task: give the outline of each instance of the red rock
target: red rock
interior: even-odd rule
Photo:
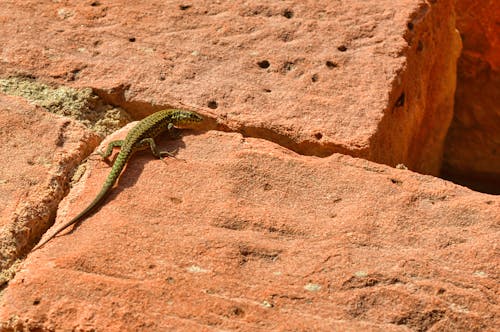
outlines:
[[[119,1],[64,3],[56,2],[42,3],[32,0],[21,3],[14,1],[3,3],[0,42],[3,46],[3,64],[0,68],[0,75],[27,73],[43,80],[79,87],[93,87],[105,100],[123,107],[139,118],[167,106],[182,103],[212,108],[213,126],[228,131],[237,131],[245,135],[267,139],[306,155],[326,156],[338,151],[393,166],[402,163],[415,171],[437,175],[441,165],[444,138],[452,117],[456,62],[461,47],[455,26],[452,0],[427,2],[415,0],[393,1],[294,1],[280,2],[258,1],[199,1],[184,6],[174,1],[123,2]]]
[[[458,81],[457,86],[455,114],[447,139],[443,169],[443,176],[457,182],[476,189],[492,193],[500,194],[500,154],[498,150],[500,142],[500,32],[498,21],[500,10],[500,2],[493,0],[480,1],[457,0],[457,26],[464,41],[464,48],[458,64]]]
[[[28,251],[34,242],[45,232],[55,215],[59,202],[67,193],[72,173],[85,154],[94,149],[98,141],[98,137],[85,130],[82,126],[69,119],[55,116],[28,104],[21,99],[0,94],[0,163],[1,167],[0,182],[0,271],[9,268],[13,262]],[[0,279],[1,284],[6,281],[3,274]]]
[[[419,331],[428,330],[478,331],[498,329],[498,256],[500,198],[472,191],[437,178],[377,164],[406,164],[410,169],[437,175],[441,163],[444,138],[452,117],[456,60],[461,46],[455,27],[454,1],[325,1],[307,2],[221,1],[125,3],[117,0],[70,3],[29,1],[4,1],[0,13],[1,77],[22,73],[50,83],[92,88],[105,100],[135,113],[137,119],[166,106],[198,105],[206,118],[204,132],[187,132],[183,139],[162,144],[165,149],[179,148],[177,158],[160,162],[145,152],[132,159],[116,188],[97,212],[28,256],[0,298],[1,330],[104,330],[108,331],[219,330]],[[90,157],[86,174],[57,208],[56,226],[77,214],[95,197],[110,169],[96,157]],[[78,143],[85,133],[76,125],[69,133]],[[78,165],[83,153],[77,152],[66,164]],[[31,236],[22,240],[34,244]]]
[[[180,148],[176,158],[161,162],[142,152],[132,161],[103,207],[73,230],[58,237],[28,257],[22,269],[5,291],[0,309],[0,320],[9,328],[137,330],[195,329],[290,330],[428,330],[481,330],[498,326],[497,282],[498,262],[495,252],[499,237],[498,229],[500,201],[498,197],[473,192],[445,181],[336,154],[328,158],[304,157],[260,139],[244,138],[237,134],[212,132],[193,133],[162,147],[168,150]],[[98,191],[109,170],[102,161],[92,159],[89,177],[79,184],[63,202],[57,225],[79,212]]]

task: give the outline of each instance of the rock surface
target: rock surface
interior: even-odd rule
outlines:
[[[1,167],[0,186],[0,271],[9,268],[15,260],[28,251],[34,242],[38,240],[53,220],[60,200],[67,194],[72,172],[86,154],[93,150],[98,142],[97,136],[85,130],[82,126],[67,118],[58,117],[47,113],[39,108],[31,106],[21,99],[0,94],[0,163]],[[0,275],[0,283],[5,283],[4,275]]]
[[[272,143],[235,134],[210,131],[203,133],[191,133],[162,147],[168,150],[179,148],[177,158],[161,162],[142,152],[130,163],[119,184],[102,208],[74,229],[31,254],[3,295],[0,318],[10,328],[85,330],[97,327],[104,330],[164,330],[172,328],[206,330],[328,330],[337,329],[395,331],[418,330],[482,330],[499,326],[498,286],[499,198],[470,191],[442,180],[337,154],[324,159],[297,155]],[[97,192],[109,170],[103,162],[92,158],[88,177],[77,186],[63,202],[57,220],[57,225],[80,211]]]
[[[302,154],[324,156],[340,152],[395,166],[401,162],[414,171],[437,175],[441,164],[444,137],[452,117],[456,63],[460,47],[451,0],[428,2],[415,0],[393,1],[388,0],[324,1],[198,1],[192,4],[176,1],[124,2],[120,0],[79,2],[72,5],[61,2],[5,1],[2,5],[0,42],[3,46],[0,75],[28,74],[48,81],[95,89],[103,99],[126,109],[138,118],[169,105],[189,104],[212,108],[219,128],[273,141]]]
[[[500,11],[500,2],[495,0],[487,0],[479,2],[472,0],[457,0],[457,26],[464,41],[464,48],[458,64],[458,77],[455,112],[454,118],[447,139],[443,169],[444,177],[479,190],[500,194],[500,41],[500,28],[498,20]]]
[[[455,29],[454,1],[234,1],[93,1],[77,2],[3,1],[0,13],[0,79],[25,83],[19,76],[58,87],[61,83],[120,107],[139,118],[168,106],[196,105],[205,118],[202,131],[185,131],[183,137],[174,141],[159,140],[167,151],[178,149],[177,157],[160,162],[144,151],[131,160],[117,187],[98,211],[42,248],[29,254],[23,264],[9,265],[21,257],[53,220],[57,208],[56,226],[79,213],[96,196],[110,168],[94,155],[83,165],[87,171],[59,205],[75,167],[95,148],[98,138],[72,121],[45,114],[18,98],[0,96],[0,147],[0,162],[5,180],[0,183],[2,222],[2,266],[19,271],[0,294],[0,330],[162,331],[166,330],[431,331],[451,330],[478,331],[498,329],[500,197],[475,192],[434,177],[416,174],[403,168],[437,175],[441,164],[444,138],[452,117],[456,61],[461,45]],[[22,214],[22,204],[33,207]],[[124,137],[127,127],[115,135]]]

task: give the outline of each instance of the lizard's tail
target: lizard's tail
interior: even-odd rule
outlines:
[[[109,175],[108,175],[102,188],[99,193],[89,205],[82,211],[76,216],[67,222],[58,227],[54,233],[36,245],[32,250],[36,250],[40,248],[57,235],[64,230],[77,222],[94,210],[102,201],[107,195],[120,175],[128,159],[128,154],[120,152],[117,157]]]

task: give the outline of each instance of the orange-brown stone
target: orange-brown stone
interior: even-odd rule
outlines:
[[[54,217],[60,200],[67,194],[69,181],[76,166],[98,143],[98,136],[87,131],[82,126],[67,118],[57,117],[27,103],[20,98],[7,96],[0,94],[0,249],[0,270],[7,269],[18,258],[27,253],[34,241],[40,238]],[[2,277],[1,282],[6,282]]]
[[[0,79],[21,74],[47,83],[92,88],[104,101],[132,112],[137,119],[166,106],[195,105],[206,118],[201,131],[186,131],[179,140],[158,139],[162,149],[179,152],[164,163],[141,151],[130,161],[118,184],[96,212],[40,249],[22,257],[56,215],[55,228],[81,211],[97,194],[111,168],[96,156],[89,156],[85,174],[59,205],[75,166],[95,148],[97,138],[72,121],[45,114],[19,98],[0,96],[0,156],[0,166],[7,181],[0,182],[1,215],[18,216],[18,201],[29,198],[36,211],[21,223],[2,220],[2,255],[13,247],[7,266],[16,258],[26,258],[0,296],[0,330],[163,331],[167,330],[316,331],[478,331],[499,329],[498,294],[500,199],[415,171],[437,175],[442,162],[444,139],[452,118],[456,63],[461,47],[455,23],[454,1],[390,0],[316,1],[118,1],[51,2],[6,0],[0,11]],[[127,127],[104,141],[125,137]],[[12,233],[9,225],[21,225],[26,232]]]
[[[0,75],[29,74],[43,80],[78,87],[91,87],[110,103],[121,106],[139,118],[169,105],[179,106],[180,102],[209,108],[218,128],[272,141],[305,155],[327,156],[335,151],[395,166],[402,163],[414,171],[437,175],[441,165],[444,138],[452,117],[456,62],[461,49],[451,0],[426,2],[417,0],[391,1],[292,1],[280,2],[258,1],[199,1],[188,5],[175,1],[124,2],[120,0],[69,3],[30,1],[7,1],[2,4],[2,32],[0,42],[3,46]]]
[[[324,159],[300,156],[272,143],[235,134],[211,131],[202,134],[193,132],[162,147],[168,150],[179,148],[177,157],[161,162],[142,152],[130,163],[119,184],[102,207],[78,226],[31,254],[4,294],[0,309],[0,320],[13,327],[73,330],[96,328],[110,330],[230,329],[250,330],[408,330],[475,330],[498,325],[498,304],[493,300],[498,292],[496,246],[500,239],[498,230],[500,201],[497,197],[476,193],[441,180],[337,154]],[[109,170],[102,161],[92,158],[89,174],[62,203],[56,224],[63,222],[81,210],[98,191]]]
[[[457,91],[455,99],[455,115],[447,139],[443,169],[443,176],[457,182],[482,191],[499,194],[500,190],[500,39],[500,30],[498,19],[500,12],[500,2],[493,0],[487,0],[479,2],[472,0],[457,0],[457,26],[462,36],[464,47],[458,66],[458,74]]]

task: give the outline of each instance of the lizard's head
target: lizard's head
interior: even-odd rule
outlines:
[[[185,127],[190,127],[194,124],[201,122],[203,119],[200,115],[196,113],[191,111],[181,110],[172,110],[171,119],[172,123],[177,127],[181,128],[187,126]]]

